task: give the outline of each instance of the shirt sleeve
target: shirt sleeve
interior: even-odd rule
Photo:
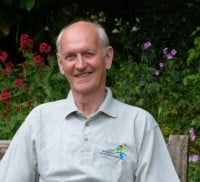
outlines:
[[[29,121],[25,121],[21,126],[14,137],[13,138],[7,151],[0,163],[0,181],[3,182],[38,182],[37,165],[36,160],[36,156],[35,152],[34,143],[31,139],[31,127],[28,122]]]
[[[135,182],[170,182],[180,182],[172,162],[165,142],[162,134],[159,127],[155,125],[151,130],[147,132],[143,139],[139,153],[138,166],[136,173],[136,178]]]

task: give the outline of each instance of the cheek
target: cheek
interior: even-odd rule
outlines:
[[[67,76],[68,75],[72,74],[73,69],[73,65],[72,64],[68,64],[64,63],[65,64],[60,64],[59,68],[60,66],[60,70],[62,74]]]

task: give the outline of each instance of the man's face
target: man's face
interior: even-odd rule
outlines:
[[[70,26],[67,30],[66,29],[62,36],[61,41],[61,54],[58,58],[58,62],[60,71],[63,75],[65,75],[69,82],[71,88],[73,92],[80,94],[88,94],[92,92],[96,92],[97,90],[105,87],[106,74],[106,70],[110,68],[112,63],[113,51],[111,47],[102,48],[99,42],[97,31],[95,26],[92,24],[84,22],[80,23],[80,22]]]

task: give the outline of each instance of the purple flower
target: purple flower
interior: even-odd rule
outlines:
[[[163,68],[164,67],[164,63],[162,62],[160,62],[159,65],[160,68]]]
[[[155,76],[160,76],[160,73],[157,69],[154,73]]]
[[[196,137],[194,130],[194,128],[190,128],[189,133],[190,141],[195,141]]]
[[[171,53],[168,53],[167,55],[167,59],[172,59],[173,57]]]
[[[192,155],[194,156],[189,156],[189,162],[197,162],[199,160],[199,156],[197,155]]]
[[[168,48],[167,47],[163,49],[163,54],[165,54],[165,56],[168,52]]]
[[[148,41],[144,43],[144,48],[145,50],[150,48],[152,44],[150,43],[152,42]]]
[[[194,134],[194,128],[190,128],[189,130],[189,134]]]
[[[171,49],[171,55],[174,56],[177,54],[177,50],[173,49],[172,51]]]
[[[196,135],[192,134],[194,135],[190,135],[190,139],[191,141],[195,141],[196,137]]]

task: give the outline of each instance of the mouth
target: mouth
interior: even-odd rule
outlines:
[[[84,78],[90,75],[92,72],[86,72],[84,73],[80,73],[75,75],[76,78]]]

